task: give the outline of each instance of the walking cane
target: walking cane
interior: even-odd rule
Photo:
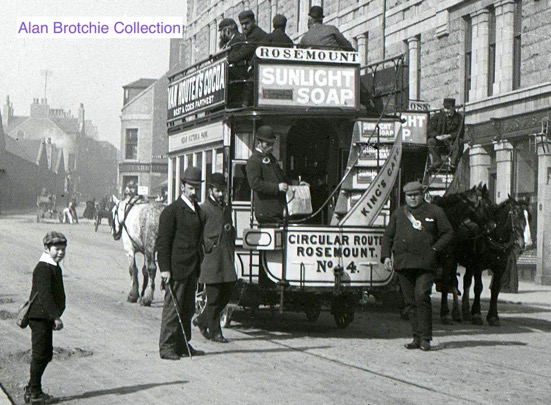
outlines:
[[[186,335],[183,324],[178,308],[179,305],[177,300],[173,292],[170,282],[167,282],[166,284],[170,293],[177,315],[183,334],[187,350],[190,360],[192,360],[192,356],[188,341]]]

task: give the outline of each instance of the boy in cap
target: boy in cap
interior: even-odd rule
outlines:
[[[433,115],[429,121],[428,130],[428,138],[427,142],[431,161],[431,170],[439,169],[444,164],[440,154],[440,149],[444,148],[449,155],[449,159],[448,164],[450,169],[454,170],[463,150],[464,124],[463,115],[459,113],[455,110],[455,99],[446,97],[443,101],[443,110]]]
[[[278,14],[274,16],[272,21],[273,25],[273,29],[272,33],[268,34],[266,41],[266,45],[272,46],[287,47],[293,47],[293,41],[285,32],[287,21],[286,17],[282,14]]]
[[[172,293],[166,290],[163,307],[159,343],[160,358],[168,360],[177,360],[181,357],[188,355],[186,340],[191,341],[191,321],[195,311],[195,296],[200,269],[203,245],[203,228],[205,221],[205,216],[197,202],[197,197],[202,181],[201,169],[191,166],[184,171],[181,189],[182,195],[162,211],[159,221],[159,226],[156,247],[158,263],[164,285],[172,289]],[[190,344],[189,349],[192,356],[203,355],[203,351],[194,349]],[[179,322],[180,315],[183,326]]]
[[[256,148],[247,162],[246,167],[247,179],[252,190],[254,191],[253,198],[255,214],[257,220],[260,224],[267,223],[275,224],[283,222],[283,212],[286,201],[286,193],[288,186],[284,179],[283,173],[277,162],[276,157],[272,154],[276,138],[272,128],[266,125],[258,128],[256,135],[257,143]]]
[[[65,309],[66,300],[60,263],[65,256],[67,241],[66,237],[61,233],[53,231],[47,233],[43,239],[44,250],[33,272],[32,287],[30,296],[35,298],[29,310],[29,323],[31,330],[32,352],[31,356],[30,379],[25,389],[24,398],[26,404],[44,404],[52,401],[52,397],[42,391],[42,377],[47,366],[53,356],[53,331],[63,330],[63,323],[61,317]]]
[[[193,324],[198,327],[205,338],[218,343],[227,343],[220,326],[220,320],[221,314],[231,298],[232,287],[237,279],[234,263],[235,245],[235,232],[230,211],[225,203],[226,187],[226,181],[223,173],[214,173],[207,179],[208,187],[208,198],[201,206],[206,218],[204,226],[204,258],[201,264],[201,273],[198,282],[204,284],[207,298],[207,305],[203,312],[193,320]]]
[[[406,183],[403,189],[405,196],[406,205],[398,208],[392,214],[384,234],[381,249],[381,260],[386,270],[390,271],[394,268],[398,278],[406,306],[405,310],[407,314],[411,325],[413,337],[412,342],[405,345],[406,349],[415,349],[419,348],[424,351],[431,351],[432,329],[432,321],[431,292],[438,264],[437,254],[449,244],[453,238],[453,229],[442,208],[424,201],[423,195],[423,186],[418,181]]]

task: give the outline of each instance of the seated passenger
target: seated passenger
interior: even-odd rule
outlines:
[[[293,43],[292,39],[287,35],[285,31],[287,22],[286,16],[279,14],[274,16],[272,23],[273,23],[273,29],[272,33],[268,34],[266,41],[266,45],[270,46],[279,47],[292,47]]]
[[[442,149],[449,157],[447,163],[452,171],[455,168],[463,150],[464,122],[463,115],[455,111],[455,99],[446,97],[443,101],[443,110],[433,115],[429,121],[428,130],[428,138],[427,142],[431,163],[430,169],[433,170],[440,168],[444,163],[440,154]]]
[[[343,35],[338,28],[332,25],[323,24],[323,20],[324,16],[322,7],[318,6],[312,6],[309,11],[308,30],[303,36],[299,44],[304,47],[317,48],[315,47],[330,49],[349,51],[356,51],[351,44]]]

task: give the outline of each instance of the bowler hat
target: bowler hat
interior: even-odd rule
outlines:
[[[324,18],[323,9],[321,6],[312,6],[310,9],[309,13],[308,15],[313,18],[317,19],[320,18]]]
[[[423,190],[423,186],[420,182],[416,181],[411,181],[413,182],[408,182],[403,188],[403,192],[407,193],[419,191],[420,192],[424,191]]]
[[[443,102],[443,106],[446,107],[454,107],[455,105],[455,99],[453,98],[444,98]]]
[[[184,183],[188,183],[192,185],[198,185],[202,182],[201,177],[201,171],[198,167],[190,166],[185,170],[182,178],[182,182]]]
[[[225,177],[223,173],[217,173],[219,172],[211,174],[207,180],[208,185],[220,189],[224,189],[226,186],[226,182]]]
[[[43,239],[43,244],[47,246],[54,245],[67,245],[67,240],[65,236],[62,233],[54,231],[51,231],[46,234]]]
[[[256,138],[259,140],[266,142],[272,142],[272,143],[276,141],[276,138],[272,128],[266,125],[264,126],[259,127],[256,133]]]
[[[254,12],[251,10],[246,10],[239,13],[238,17],[240,21],[248,19],[253,19],[254,21],[255,17]]]
[[[234,19],[230,18],[223,18],[219,24],[218,29],[220,31],[224,28],[230,26],[238,27],[237,26],[237,24]]]
[[[287,22],[287,20],[285,16],[281,14],[278,14],[273,17],[273,28],[282,28],[286,26]]]

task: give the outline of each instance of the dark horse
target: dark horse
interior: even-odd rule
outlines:
[[[461,315],[458,298],[460,294],[458,287],[457,270],[457,263],[464,264],[464,245],[472,245],[476,241],[492,231],[495,226],[493,219],[494,204],[490,201],[488,190],[485,185],[481,184],[461,193],[446,195],[442,197],[435,197],[433,203],[441,207],[445,212],[454,230],[454,240],[449,248],[440,254],[440,259],[442,267],[442,276],[437,278],[437,289],[442,293],[440,316],[444,324],[451,324],[452,320],[461,321]],[[453,297],[453,305],[452,316],[450,316],[447,299],[450,292]]]
[[[483,287],[482,282],[482,271],[488,269],[492,271],[491,293],[490,306],[486,319],[491,326],[500,326],[497,305],[497,300],[502,284],[502,279],[512,261],[516,261],[519,252],[532,243],[530,233],[528,202],[524,201],[517,201],[508,195],[508,199],[495,206],[493,215],[495,222],[495,229],[489,233],[469,244],[464,244],[459,248],[464,250],[462,256],[458,258],[460,263],[467,269],[463,279],[464,291],[462,302],[462,313],[465,320],[470,320],[474,324],[483,325],[481,313],[480,298]],[[474,279],[474,299],[472,307],[470,307],[469,293],[473,277]]]

